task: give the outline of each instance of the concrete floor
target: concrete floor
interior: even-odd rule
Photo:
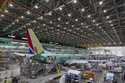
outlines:
[[[29,83],[45,83],[53,78],[57,76],[57,74],[51,74],[53,75],[41,76],[36,79],[25,79],[28,80]],[[104,82],[104,78],[105,74],[106,71],[101,72],[103,73],[99,73],[95,76],[97,77],[96,82],[97,83],[107,83],[109,82]],[[119,81],[116,83],[125,83],[125,81],[122,80],[121,75],[122,74],[116,74],[116,79]],[[51,83],[53,83],[52,81]]]

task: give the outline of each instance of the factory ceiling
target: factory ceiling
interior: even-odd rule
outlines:
[[[125,0],[3,0],[3,3],[1,0],[0,25],[0,36],[5,37],[12,35],[22,38],[24,37],[24,34],[27,29],[28,28],[32,28],[36,33],[40,40],[44,42],[55,42],[61,44],[67,45],[84,47],[93,46],[124,46],[125,44]]]

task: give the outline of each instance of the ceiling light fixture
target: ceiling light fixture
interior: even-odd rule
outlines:
[[[28,14],[28,15],[32,13],[29,11],[27,11],[26,14]]]
[[[92,20],[92,22],[95,22],[95,20]]]
[[[100,25],[98,24],[97,22],[96,26]]]
[[[47,3],[51,0],[43,0]]]
[[[74,25],[71,26],[74,27]]]
[[[85,28],[88,28],[88,26],[85,26]]]
[[[34,8],[37,9],[39,8],[38,5],[35,5]]]
[[[107,22],[112,23],[111,19],[110,21]]]
[[[5,17],[5,15],[1,14],[0,16],[3,17]]]
[[[77,0],[73,0],[73,3],[77,3]]]
[[[83,8],[80,10],[83,12],[86,10]]]
[[[81,23],[82,26],[84,23]]]
[[[62,19],[59,17],[58,20],[59,21]]]
[[[110,17],[111,16],[106,16],[106,19],[109,19]]]
[[[46,26],[46,24],[43,24],[43,26]]]
[[[92,16],[90,15],[86,16],[89,18]]]
[[[54,22],[50,21],[50,25],[51,24]]]
[[[108,10],[103,10],[104,13],[108,12],[106,11]]]
[[[103,1],[101,1],[100,0],[99,5],[102,5],[103,3]]]
[[[52,14],[51,10],[48,14],[49,15],[51,16]]]
[[[19,21],[19,19],[16,19],[17,24]]]
[[[57,26],[58,27],[60,27],[59,23]]]
[[[75,21],[78,21],[78,19],[75,19]]]
[[[112,23],[110,26],[114,26]]]
[[[66,24],[69,24],[69,22],[66,22]]]
[[[68,16],[71,17],[71,14],[69,12]]]
[[[13,7],[13,3],[12,5],[10,2],[9,7]]]
[[[21,16],[22,20],[24,17],[25,16]]]
[[[58,7],[60,8],[58,9],[62,11],[62,7]]]
[[[34,20],[31,22],[35,23],[38,21]]]
[[[64,27],[64,30],[66,30],[66,27]]]
[[[99,26],[99,30],[100,29],[103,27]]]

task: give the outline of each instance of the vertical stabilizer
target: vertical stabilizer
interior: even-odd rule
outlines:
[[[39,54],[44,52],[44,49],[42,47],[40,42],[36,36],[32,29],[28,29],[26,36],[27,36],[28,41],[29,49],[31,53]]]

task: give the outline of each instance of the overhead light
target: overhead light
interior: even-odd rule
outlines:
[[[103,27],[99,26],[99,30],[100,29]]]
[[[89,18],[92,16],[90,15],[86,16]]]
[[[38,21],[34,20],[33,19],[33,23],[36,23]]]
[[[48,3],[50,0],[43,0]]]
[[[65,30],[68,28],[64,27]]]
[[[108,12],[106,11],[108,10],[103,10],[104,13]]]
[[[46,26],[46,24],[43,24],[43,26]]]
[[[86,10],[83,8],[80,10],[83,12]]]
[[[26,14],[28,14],[28,15],[32,13],[29,11],[27,11]]]
[[[69,12],[68,16],[71,17],[71,14]]]
[[[110,21],[107,22],[112,23],[111,19]]]
[[[10,2],[9,7],[13,7],[13,3],[12,5]]]
[[[5,13],[8,13],[8,10],[4,10]]]
[[[59,23],[57,26],[58,27],[60,27]]]
[[[88,26],[85,26],[85,28],[88,28]]]
[[[62,10],[62,7],[59,7],[59,10]]]
[[[100,25],[98,24],[97,22],[96,26]]]
[[[73,0],[73,3],[77,3],[77,0]]]
[[[109,19],[110,17],[111,16],[106,16],[106,19]]]
[[[38,5],[35,5],[34,8],[37,9],[39,8]]]
[[[52,11],[51,11],[47,14],[51,16],[52,15]]]
[[[74,27],[74,25],[71,26]]]
[[[92,22],[95,22],[95,20],[92,20]]]
[[[3,17],[5,17],[5,15],[1,14],[0,16]]]
[[[69,24],[69,22],[66,22],[66,24]]]
[[[51,24],[54,22],[50,21],[50,25]]]
[[[16,19],[17,24],[19,21],[19,19]]]
[[[59,17],[58,20],[59,21],[62,19]]]
[[[101,1],[100,0],[99,5],[102,5],[103,3],[103,1]]]
[[[112,23],[110,26],[114,26]]]
[[[24,17],[25,16],[21,16],[22,20]]]
[[[75,21],[78,21],[78,19],[75,19]]]
[[[84,23],[81,23],[82,26]]]

